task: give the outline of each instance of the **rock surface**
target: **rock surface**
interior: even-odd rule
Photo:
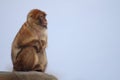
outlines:
[[[0,72],[0,80],[57,80],[57,78],[52,75],[50,75],[46,73],[38,72],[32,71],[30,72]]]

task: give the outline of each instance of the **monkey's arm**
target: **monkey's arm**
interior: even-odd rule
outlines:
[[[20,30],[16,37],[17,41],[16,39],[17,43],[15,44],[19,45],[17,47],[31,46],[33,46],[37,43],[39,43],[39,40],[37,35],[30,27],[25,24],[24,24]]]
[[[42,49],[43,49],[47,48],[48,44],[48,36],[47,31],[46,29],[41,37],[40,44],[41,42]]]
[[[19,32],[17,34],[12,44],[12,55],[11,53],[13,64],[15,62],[17,54],[20,52],[23,47],[28,46],[35,46],[39,47],[39,43],[37,42],[39,42],[37,36],[31,31],[30,30],[27,26],[23,25]]]
[[[47,37],[45,40],[41,40],[40,43],[42,44],[40,44],[42,49],[48,48],[47,47],[48,42],[47,44]]]

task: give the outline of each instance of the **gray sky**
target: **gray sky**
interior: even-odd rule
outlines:
[[[36,8],[40,9],[44,11],[49,15],[47,15],[48,23],[48,36],[49,34],[48,46],[47,50],[48,64],[47,73],[53,74],[59,78],[59,80],[120,80],[120,0],[1,0],[0,3],[0,22],[1,26],[0,33],[0,71],[11,71],[12,69],[11,58],[11,44],[16,34],[22,25],[26,20],[26,16],[28,12],[32,9]]]

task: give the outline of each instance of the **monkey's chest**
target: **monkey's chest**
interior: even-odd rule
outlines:
[[[36,32],[35,36],[37,36],[39,40],[46,40],[47,34],[47,30],[41,30],[37,29],[39,30],[35,30],[35,34]]]

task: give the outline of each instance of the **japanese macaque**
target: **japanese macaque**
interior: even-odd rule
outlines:
[[[34,9],[32,10],[28,13],[26,22],[24,23],[19,31],[16,36],[12,44],[12,50],[11,54],[13,66],[13,71],[39,71],[44,72],[46,68],[47,64],[46,48],[47,46],[47,26],[46,13],[42,11],[37,9]]]

